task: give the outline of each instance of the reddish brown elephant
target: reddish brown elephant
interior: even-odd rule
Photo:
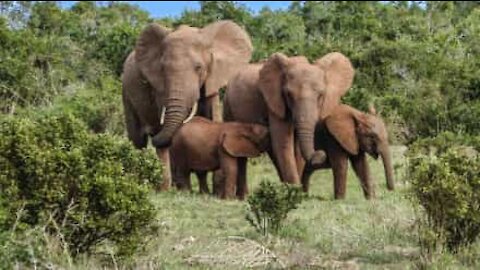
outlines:
[[[246,174],[247,158],[258,156],[265,151],[268,145],[268,129],[262,125],[230,122],[226,123],[214,122],[202,117],[194,117],[190,122],[183,125],[174,136],[170,150],[173,172],[173,181],[179,189],[187,189],[191,190],[190,173],[195,172],[199,180],[200,192],[205,193],[209,192],[207,184],[207,172],[219,169],[223,177],[219,195],[223,198],[232,198],[236,194],[238,198],[243,200],[248,192]]]
[[[234,74],[248,64],[252,51],[251,41],[247,33],[238,25],[230,21],[219,21],[200,28],[190,27],[182,25],[173,31],[155,23],[150,24],[141,32],[134,49],[126,59],[122,76],[123,100],[128,137],[138,149],[146,147],[148,140],[148,136],[152,136],[152,144],[158,149],[159,155],[166,166],[163,188],[167,189],[170,185],[168,150],[166,151],[176,130],[195,114],[195,109],[199,107],[199,114],[220,121],[221,117],[218,92]]]
[[[224,121],[235,121],[261,124],[269,127],[271,142],[268,152],[282,181],[290,183],[300,184],[300,173],[303,168],[303,164],[297,164],[295,157],[294,138],[298,139],[301,155],[309,164],[316,166],[323,163],[326,158],[325,151],[314,151],[314,135],[315,125],[323,120],[339,102],[341,98],[351,86],[354,76],[354,70],[348,58],[337,52],[327,54],[312,64],[303,56],[289,57],[277,52],[264,62],[250,65],[241,71],[229,82],[224,100]]]
[[[307,164],[303,172],[302,179],[303,190],[308,193],[310,176],[317,169],[332,168],[334,179],[334,193],[335,199],[343,199],[346,193],[347,173],[349,159],[361,185],[365,198],[370,199],[375,197],[375,192],[370,173],[366,153],[377,159],[380,155],[382,157],[388,190],[394,190],[394,185],[393,170],[387,130],[383,121],[376,113],[372,106],[369,113],[364,113],[347,105],[338,105],[325,120],[323,123],[317,126],[315,134],[315,149],[321,149],[327,152],[327,159],[325,163],[315,167]]]

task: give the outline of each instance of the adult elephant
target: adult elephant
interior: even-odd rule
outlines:
[[[325,55],[312,64],[305,57],[299,56],[290,58],[281,53],[276,53],[263,62],[250,65],[239,73],[229,82],[224,100],[225,120],[256,123],[269,126],[271,146],[268,152],[283,182],[300,184],[300,173],[304,167],[295,158],[295,140],[298,140],[301,155],[308,164],[314,166],[322,164],[326,159],[326,154],[323,150],[314,151],[314,132],[316,124],[324,119],[338,103],[340,99],[351,86],[354,76],[354,70],[350,60],[341,53],[336,52]]]
[[[250,59],[252,51],[251,41],[247,33],[236,24],[230,21],[219,21],[200,28],[196,28],[183,25],[173,31],[169,29],[154,23],[150,24],[141,32],[134,49],[127,58],[124,64],[124,71],[122,77],[123,89],[122,93],[128,137],[137,148],[144,148],[147,144],[148,136],[152,136],[152,143],[157,149],[157,153],[168,169],[169,159],[167,148],[170,144],[173,135],[183,122],[193,117],[198,103],[199,115],[207,117],[216,121],[221,121],[221,116],[218,92],[237,71],[246,66]],[[170,169],[165,170],[163,189],[167,189],[171,183]]]
[[[350,160],[354,170],[360,181],[363,192],[366,199],[370,199],[375,197],[374,185],[373,185],[366,154],[370,155],[374,158],[382,157],[387,185],[388,190],[394,190],[393,166],[392,165],[390,149],[388,141],[388,133],[385,124],[379,115],[377,115],[374,108],[370,106],[369,113],[364,113],[350,106],[341,104],[333,109],[331,114],[327,117],[323,123],[317,126],[315,134],[315,149],[321,149],[327,152],[327,158],[326,162],[317,168],[307,165],[303,171],[302,180],[303,191],[308,192],[309,186],[309,179],[312,173],[317,169],[321,169],[332,168],[334,177],[334,193],[335,199],[344,199],[346,191],[348,160]]]

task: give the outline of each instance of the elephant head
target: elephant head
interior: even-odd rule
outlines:
[[[219,88],[224,87],[231,76],[250,61],[252,50],[251,41],[247,33],[236,24],[230,21],[219,21],[200,28],[180,26],[174,32],[155,23],[150,24],[141,32],[135,47],[135,60],[145,80],[151,85],[155,92],[155,97],[158,109],[164,123],[162,130],[153,137],[152,142],[156,148],[168,146],[174,133],[178,129],[202,94],[206,97],[217,94]]]
[[[323,151],[314,151],[314,132],[317,122],[323,120],[330,112],[332,108],[338,104],[340,99],[351,86],[354,76],[354,70],[350,61],[343,54],[335,52],[324,56],[312,64],[304,57],[288,57],[280,53],[273,54],[264,64],[259,74],[259,82],[260,90],[269,109],[274,116],[287,121],[292,121],[300,144],[301,154],[305,160],[315,166],[323,162],[325,156]]]
[[[269,138],[268,129],[262,125],[254,124],[235,123],[233,129],[226,129],[223,135],[222,140],[222,146],[225,151],[230,155],[234,157],[256,157],[266,150],[269,144]]]
[[[325,120],[325,125],[328,130],[343,148],[347,152],[352,155],[356,155],[361,151],[368,153],[376,159],[381,156],[383,161],[388,190],[394,190],[393,170],[389,144],[387,130],[383,121],[376,113],[374,108],[370,107],[369,113],[364,113],[346,105],[338,105]]]

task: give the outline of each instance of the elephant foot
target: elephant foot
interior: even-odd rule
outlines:
[[[321,168],[326,161],[327,160],[327,156],[325,152],[326,151],[319,150],[315,152],[314,152],[312,156],[309,161],[310,165],[313,169],[317,169]]]

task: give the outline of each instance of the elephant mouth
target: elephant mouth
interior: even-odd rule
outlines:
[[[192,120],[192,119],[195,115],[197,111],[198,107],[198,102],[195,102],[192,108],[190,113],[187,118],[182,121],[183,124],[187,123]],[[166,106],[162,106],[160,120],[160,124],[163,125],[164,123],[166,110]]]

